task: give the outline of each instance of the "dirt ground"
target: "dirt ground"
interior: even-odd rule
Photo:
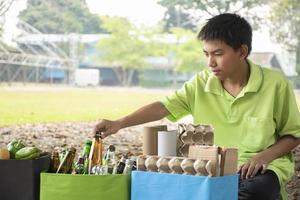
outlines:
[[[70,122],[71,123],[58,123],[36,124],[28,124],[5,127],[0,127],[0,147],[3,148],[14,138],[21,139],[29,146],[33,145],[47,152],[52,152],[56,148],[59,150],[73,146],[77,149],[77,153],[81,153],[85,140],[91,139],[93,135],[92,132],[94,125],[95,127],[96,122],[78,122],[74,123]],[[142,128],[149,125],[168,124],[164,120],[157,122],[141,126],[136,126],[122,130],[117,134],[109,137],[104,140],[105,148],[110,144],[115,145],[117,154],[119,156],[123,154],[137,155],[142,154]],[[295,156],[296,165],[295,168],[296,172],[291,182],[287,186],[287,192],[288,190],[290,200],[300,200],[300,145],[293,152]],[[169,129],[175,129],[176,126],[168,123]]]

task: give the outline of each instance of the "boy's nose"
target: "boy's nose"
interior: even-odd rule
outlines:
[[[208,66],[212,68],[216,67],[217,65],[215,61],[212,57],[209,57],[208,60]]]

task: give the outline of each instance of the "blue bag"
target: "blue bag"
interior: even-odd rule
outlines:
[[[238,175],[234,175],[218,177],[196,176],[161,173],[153,172],[149,172],[135,171],[132,173],[131,186],[131,200],[238,200]]]

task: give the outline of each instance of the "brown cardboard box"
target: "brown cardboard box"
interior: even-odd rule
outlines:
[[[219,176],[232,175],[237,173],[237,172],[238,150],[234,148],[220,148],[216,146],[190,145],[189,149],[189,153],[188,157],[194,159],[196,159],[211,160],[213,168],[213,176]]]
[[[220,150],[221,157],[220,174],[220,176],[231,175],[235,174],[237,173],[238,157],[238,150],[234,148],[224,148]]]
[[[188,157],[194,159],[211,160],[212,166],[212,172],[213,176],[219,176],[219,165],[220,167],[219,160],[219,156],[218,151],[219,153],[219,148],[216,146],[195,145],[191,145],[190,144]]]

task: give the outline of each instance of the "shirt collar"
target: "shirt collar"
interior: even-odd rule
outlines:
[[[250,66],[250,76],[248,82],[243,91],[243,93],[252,92],[257,92],[261,86],[263,81],[263,75],[262,70],[260,66],[253,63],[249,60],[247,60]],[[206,83],[205,88],[205,92],[209,92],[215,94],[223,96],[224,92],[224,89],[219,79],[212,73],[211,72]]]

